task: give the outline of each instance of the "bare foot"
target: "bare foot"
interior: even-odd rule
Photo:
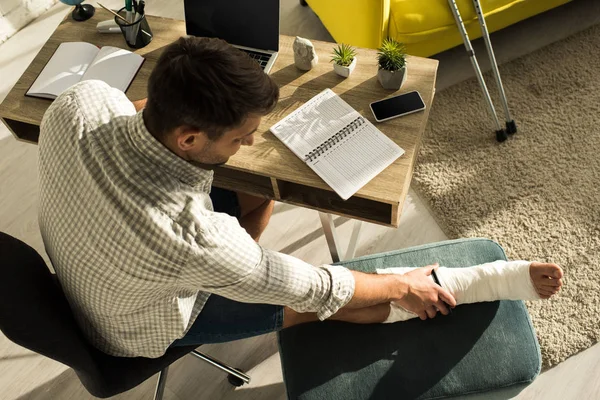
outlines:
[[[530,275],[535,288],[541,299],[548,299],[559,291],[562,285],[563,270],[558,265],[549,263],[532,262],[530,266]]]

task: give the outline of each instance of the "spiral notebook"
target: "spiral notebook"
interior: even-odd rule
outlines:
[[[297,156],[301,159],[333,189],[345,201],[403,154],[404,150],[390,139],[331,90],[326,89],[270,128],[271,132],[279,139]]]

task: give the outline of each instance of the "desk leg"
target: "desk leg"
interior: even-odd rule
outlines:
[[[334,263],[342,260],[342,258],[345,260],[350,259],[354,257],[357,243],[359,237],[360,229],[362,225],[362,221],[356,220],[355,222],[346,254],[342,256],[339,250],[339,242],[336,231],[336,228],[334,224],[332,215],[330,214],[319,212],[319,216],[323,227],[325,237],[327,241],[331,256]]]
[[[345,260],[349,260],[354,258],[361,227],[362,227],[362,221],[358,220],[355,220],[354,223],[353,229],[348,247],[347,251],[345,255]]]
[[[319,216],[321,221],[324,232],[325,237],[327,241],[333,262],[335,263],[340,261],[340,253],[338,249],[338,243],[335,225],[334,224],[332,215],[330,214],[319,212]]]

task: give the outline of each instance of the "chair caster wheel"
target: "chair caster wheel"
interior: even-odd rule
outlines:
[[[243,385],[244,385],[245,382],[241,379],[231,374],[229,374],[227,378],[229,383],[233,386],[235,387],[239,387]],[[242,372],[244,371],[242,371],[236,368],[237,371]]]
[[[496,138],[498,142],[504,142],[508,137],[508,136],[505,130],[501,129],[501,130],[496,131]]]

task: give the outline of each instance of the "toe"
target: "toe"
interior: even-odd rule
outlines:
[[[553,295],[555,294],[550,291],[548,291],[538,290],[538,294],[541,298],[545,299],[549,298]]]
[[[545,279],[539,283],[539,286],[547,288],[558,288],[562,286],[562,284],[561,280],[557,280]]]
[[[554,264],[550,264],[552,271],[553,272],[546,274],[549,276],[553,278],[558,280],[562,278],[563,276],[564,275],[562,270],[558,265]]]
[[[560,287],[556,287],[540,286],[539,285],[535,287],[537,291],[540,296],[551,296],[556,294],[560,291]]]
[[[563,276],[563,271],[558,265],[550,263],[533,263],[534,271],[535,275],[541,276],[550,277],[554,279],[561,279]]]

